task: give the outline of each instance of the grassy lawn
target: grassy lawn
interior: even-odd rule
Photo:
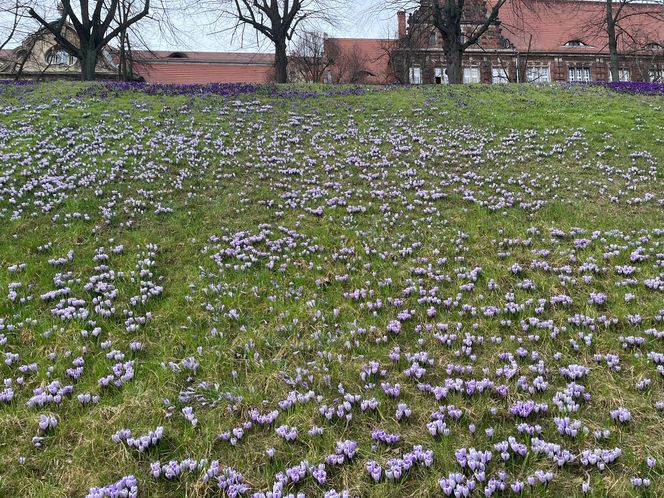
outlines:
[[[233,95],[118,90],[112,86],[54,83],[0,87],[0,375],[0,497],[113,496],[113,484],[130,475],[141,497],[272,496],[317,496],[426,497],[467,489],[473,495],[582,496],[664,496],[664,150],[664,98],[622,94],[593,87],[475,86],[377,89],[326,93],[330,87],[242,90]]]

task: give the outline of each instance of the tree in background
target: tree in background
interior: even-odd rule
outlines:
[[[39,22],[42,27],[53,35],[58,44],[78,59],[81,69],[81,79],[85,81],[94,80],[97,64],[102,52],[109,44],[114,39],[147,16],[150,11],[150,0],[127,1],[123,0],[80,0],[79,7],[72,5],[72,0],[61,0],[61,18],[52,22],[46,21],[43,16],[37,13],[34,8],[29,8],[29,15]],[[70,24],[75,32],[78,39],[75,43],[67,38],[64,29],[66,23]],[[119,10],[123,11],[122,15],[117,14]]]
[[[303,31],[297,35],[297,40],[291,52],[290,57],[291,72],[301,81],[317,83],[321,82],[325,73],[331,65],[333,65],[339,54],[334,43],[328,43],[326,48],[326,38],[324,34],[316,31]]]
[[[25,36],[30,32],[26,30],[26,20],[29,16],[26,15],[27,9],[33,6],[34,0],[0,0],[0,50],[4,49],[14,40],[19,36]]]
[[[646,49],[646,45],[649,40],[642,37],[641,24],[648,18],[654,19],[660,22],[664,22],[664,5],[660,3],[645,4],[634,0],[605,0],[604,18],[595,20],[590,27],[604,33],[607,37],[607,45],[610,57],[609,68],[612,81],[620,81],[621,55],[620,43],[626,50],[629,46],[631,51],[640,51]]]
[[[23,9],[20,0],[0,0],[0,50],[4,49],[11,41],[15,35],[20,22],[20,13]]]
[[[334,24],[336,11],[341,5],[342,0],[211,0],[205,3],[206,7],[215,6],[219,9],[219,18],[223,21],[231,19],[233,33],[244,37],[244,28],[248,26],[267,38],[274,45],[275,57],[275,76],[277,83],[286,83],[288,79],[288,55],[287,50],[288,44],[300,30],[306,31],[306,27],[318,24]]]
[[[500,11],[506,4],[508,0],[496,0],[489,10],[487,4],[482,0],[423,0],[419,2],[399,0],[384,0],[382,6],[397,10],[412,10],[416,8],[415,14],[418,25],[429,23],[440,33],[443,41],[443,49],[446,60],[449,84],[463,84],[463,55],[467,48],[477,43],[485,32],[496,23]]]

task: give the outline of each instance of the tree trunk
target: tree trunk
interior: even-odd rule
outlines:
[[[288,83],[287,67],[288,63],[286,45],[286,39],[282,40],[278,40],[275,44],[275,75],[277,83]]]
[[[446,0],[442,6],[438,1],[433,3],[433,23],[440,33],[443,40],[443,48],[446,59],[448,79],[449,84],[463,84],[463,54],[466,47],[462,38],[462,33],[463,1],[452,1]]]
[[[610,57],[610,61],[609,66],[612,81],[620,81],[619,64],[619,58],[617,42],[616,27],[616,22],[613,16],[612,0],[607,0],[606,7],[607,28],[608,40],[608,46]]]
[[[94,81],[95,79],[97,62],[98,58],[98,52],[93,49],[88,49],[83,52],[83,57],[80,62],[81,66],[81,81]]]
[[[453,42],[446,45],[445,54],[446,56],[448,80],[449,84],[463,84],[463,52],[460,46],[456,43]]]

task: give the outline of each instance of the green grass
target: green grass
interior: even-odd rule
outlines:
[[[288,490],[316,497],[331,488],[348,490],[352,496],[399,497],[440,495],[439,478],[460,470],[453,451],[466,446],[495,452],[487,474],[505,469],[509,477],[523,480],[537,469],[555,471],[553,483],[524,491],[527,496],[576,496],[587,479],[596,496],[642,495],[628,480],[637,475],[651,477],[650,497],[664,494],[662,414],[654,408],[664,384],[646,353],[660,350],[662,341],[644,333],[664,326],[654,318],[664,305],[663,293],[646,288],[642,281],[661,274],[662,232],[664,188],[662,98],[612,94],[603,89],[515,86],[428,87],[370,91],[363,95],[301,99],[272,97],[263,93],[230,98],[211,96],[149,96],[138,92],[78,97],[81,84],[56,83],[3,91],[0,121],[0,233],[0,317],[6,341],[0,352],[20,354],[15,364],[0,363],[0,379],[17,379],[20,365],[37,363],[38,372],[26,375],[13,400],[0,407],[0,496],[51,497],[84,496],[90,487],[106,485],[132,473],[139,479],[140,497],[219,496],[194,473],[171,482],[150,477],[151,462],[208,458],[240,471],[254,490],[270,490],[276,474],[304,460],[321,464],[339,440],[356,439],[360,450],[351,463],[328,469],[328,484],[319,487],[310,476]],[[518,376],[534,379],[529,360],[517,360],[519,373],[509,380],[496,377],[500,352],[517,352],[519,338],[545,362],[550,389],[532,398],[549,404],[549,414],[527,420],[542,425],[542,438],[577,452],[591,447],[621,448],[624,454],[604,471],[572,465],[559,470],[551,460],[536,454],[502,463],[492,445],[512,435],[528,445],[530,438],[518,435],[510,404],[531,395],[517,389]],[[435,361],[421,381],[443,386],[448,363],[472,365],[477,379],[487,367],[491,381],[510,386],[507,400],[490,394],[467,396],[455,392],[438,402],[402,373],[410,366],[404,354],[426,351]],[[591,374],[581,381],[593,396],[571,415],[591,431],[572,440],[557,433],[552,417],[560,415],[550,399],[567,385],[557,368],[573,363],[590,366]],[[38,296],[54,288],[53,277],[71,271],[71,297],[84,298],[102,333],[98,339],[81,337],[81,330],[93,330],[87,320],[60,321]],[[248,270],[233,268],[247,261],[227,257],[219,266],[209,257],[229,245],[215,239],[244,231],[254,234],[270,223],[273,240],[291,235],[278,250],[258,255]],[[508,291],[519,304],[565,292],[575,300],[569,308],[547,306],[540,318],[565,328],[555,339],[545,330],[522,332],[519,322],[535,316],[533,304],[512,316],[484,317],[480,306],[505,306]],[[372,483],[363,466],[369,458],[383,463],[419,444],[434,451],[434,466],[412,470],[400,483]],[[311,390],[323,398],[285,410],[272,428],[251,428],[235,448],[216,436],[245,422],[250,409],[271,410],[292,391]],[[91,259],[103,245],[118,293],[111,318],[96,316],[90,305],[94,295],[83,288],[101,263]],[[375,415],[354,408],[351,422],[325,421],[318,408],[338,398],[340,383],[346,392],[380,400]],[[477,361],[453,354],[462,346],[444,347],[425,328],[443,321],[486,340],[473,348]],[[132,275],[148,244],[157,244],[151,279],[165,291],[137,306],[130,305],[143,279]],[[134,379],[120,388],[100,389],[97,382],[116,363],[105,355],[113,349],[136,361]],[[74,386],[74,395],[58,406],[26,407],[33,389],[56,379]],[[448,438],[431,438],[425,426],[439,404],[455,404],[465,412]],[[123,427],[139,436],[164,425],[164,440],[144,454],[110,440]],[[568,324],[568,315],[618,318],[614,328],[595,331],[590,346],[578,336],[589,329]],[[437,303],[435,318],[417,298],[435,287],[441,301],[462,293],[461,303],[476,307],[477,316]],[[402,324],[401,334],[382,340],[388,323],[402,310],[388,303],[398,297],[416,314]],[[182,391],[203,381],[219,386],[204,394],[215,406],[177,400]],[[530,269],[533,259],[545,259],[552,267],[570,266],[577,285],[563,284],[556,274]],[[39,415],[49,413],[60,420],[39,449],[33,446]],[[374,359],[388,372],[372,390],[360,379],[361,367]],[[397,448],[372,447],[371,432],[375,427],[402,435]],[[637,265],[637,286],[619,288],[615,265]],[[60,194],[29,187],[29,181],[57,175],[66,185]],[[126,331],[123,309],[153,317],[135,333]],[[299,427],[299,441],[285,444],[273,431],[281,424]],[[633,423],[618,427],[608,413],[620,405],[631,410]],[[196,372],[175,372],[168,366],[193,355],[200,365]],[[619,373],[593,361],[594,354],[619,354]],[[579,266],[591,260],[605,269],[584,284]],[[72,382],[65,372],[77,355],[85,358],[83,375]],[[464,271],[482,267],[473,291],[461,291]],[[388,399],[380,387],[381,380],[402,385],[399,401]],[[9,283],[22,282],[19,296],[33,296],[25,305],[8,300]],[[604,233],[587,248],[574,251],[573,238],[589,237],[596,230]],[[101,395],[98,406],[80,406],[75,395],[86,392]],[[644,336],[641,348],[623,349],[618,336]],[[413,410],[410,420],[397,422],[394,409],[402,400]],[[568,231],[577,226],[588,233],[552,240],[550,228]],[[630,254],[639,243],[646,248],[647,262],[630,264]],[[57,268],[47,262],[73,249],[74,261]],[[605,306],[587,304],[590,291],[609,295]],[[592,430],[611,428],[609,441],[594,442]],[[180,412],[192,405],[199,423],[194,428]],[[508,190],[515,204],[490,209]],[[418,189],[445,193],[440,200],[418,194]],[[525,277],[536,283],[534,291],[516,287]],[[306,435],[314,424],[326,428],[322,437]],[[394,364],[387,355],[398,344],[402,358]],[[357,300],[347,297],[358,288],[373,293]],[[619,255],[604,259],[609,244],[619,245]],[[642,393],[634,386],[647,377],[653,384]],[[549,257],[536,257],[530,249],[550,249]],[[380,299],[384,305],[374,313],[365,306]],[[24,262],[27,268],[10,274],[8,266]],[[659,461],[653,470],[644,463],[649,454]],[[132,341],[143,342],[143,351],[129,351]],[[518,262],[524,274],[514,276],[509,267]],[[648,193],[654,198],[644,203],[629,202]],[[636,313],[644,319],[633,326],[627,317]],[[107,252],[119,243],[125,247],[121,255]],[[237,321],[226,314],[231,308],[240,312]],[[633,292],[637,299],[625,303],[624,293]],[[483,432],[489,425],[496,430],[491,439]],[[271,446],[277,450],[272,460],[264,454]],[[309,211],[324,205],[321,217]],[[156,214],[159,204],[173,211]],[[47,253],[36,248],[52,242]],[[54,204],[43,213],[42,201]],[[500,289],[487,288],[492,278]]]

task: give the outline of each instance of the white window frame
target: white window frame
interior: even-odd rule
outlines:
[[[508,74],[507,69],[501,66],[492,66],[492,84],[504,84],[509,83],[509,78]]]
[[[463,67],[463,83],[481,83],[480,68],[477,66],[471,66],[469,67]]]
[[[581,40],[575,39],[577,40],[571,40],[565,43],[563,47],[572,48],[587,48],[592,46],[587,44]]]
[[[651,69],[649,72],[649,79],[651,82],[655,82],[664,83],[664,68],[654,68],[656,69]]]
[[[629,69],[627,68],[619,68],[619,77],[618,81],[623,82],[627,82],[631,81],[631,74]],[[609,67],[609,81],[613,81],[611,71]]]
[[[590,67],[586,66],[573,66],[568,68],[568,81],[573,82],[587,82],[591,81],[591,72]]]
[[[409,68],[409,83],[413,85],[421,85],[422,83],[422,71],[421,67],[417,66],[413,66]]]
[[[73,58],[71,54],[62,48],[55,48],[49,52],[47,58],[47,62],[50,64],[59,66],[63,65],[70,66],[73,62]]]
[[[438,78],[440,78],[441,82],[441,84],[448,84],[449,80],[447,72],[445,67],[437,67],[435,68],[434,69],[434,81]]]
[[[548,66],[544,65],[535,65],[531,66],[527,66],[526,71],[526,81],[529,83],[546,83],[550,82],[550,71]]]

